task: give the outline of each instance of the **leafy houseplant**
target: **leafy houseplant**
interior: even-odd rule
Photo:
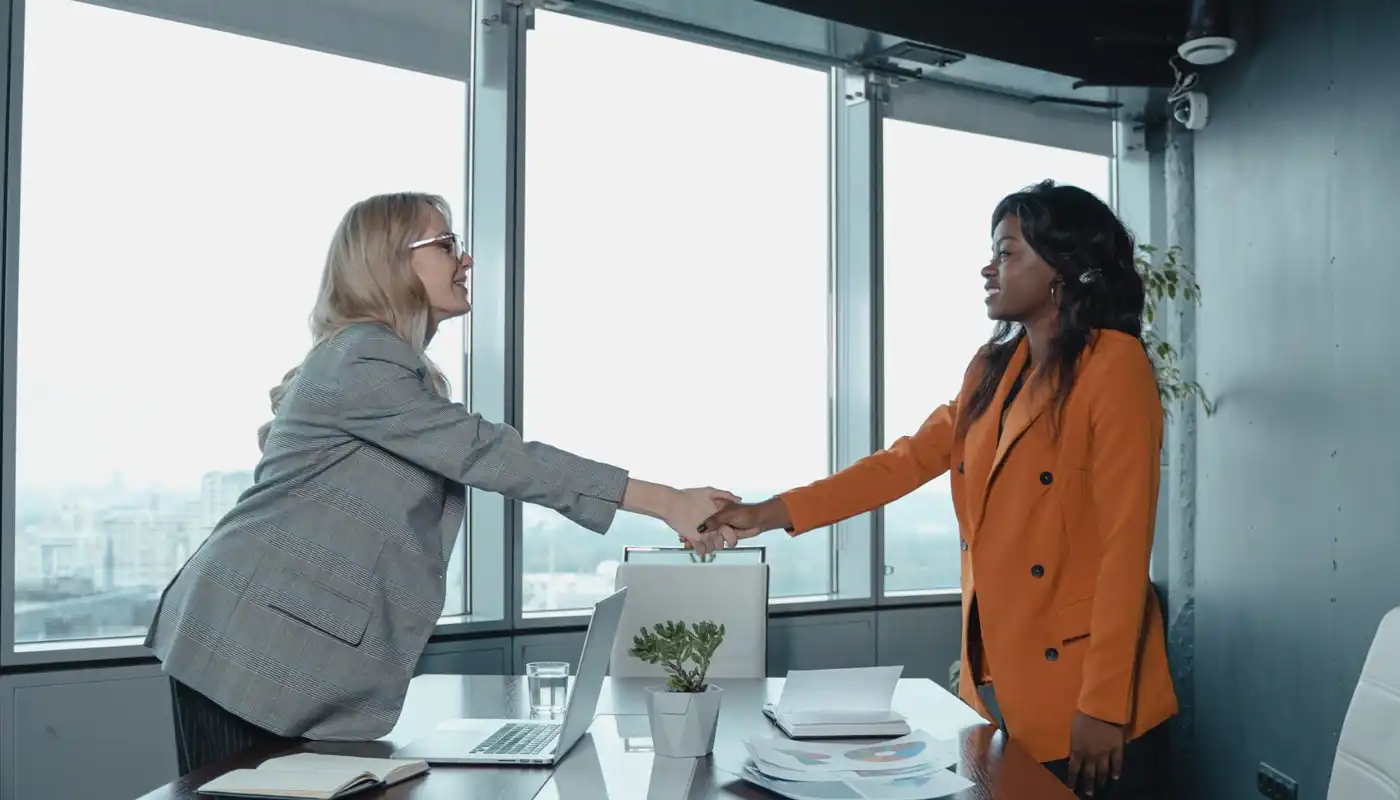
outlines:
[[[1159,393],[1164,406],[1170,410],[1172,405],[1198,399],[1208,416],[1214,413],[1215,407],[1198,381],[1183,379],[1178,363],[1179,352],[1158,333],[1156,323],[1162,301],[1179,299],[1194,304],[1200,303],[1201,292],[1191,266],[1182,261],[1180,246],[1170,246],[1157,257],[1158,249],[1150,244],[1139,244],[1135,263],[1145,285],[1146,299],[1144,313],[1143,338],[1156,370]]]
[[[651,631],[644,628],[634,637],[630,655],[646,663],[661,666],[668,674],[667,686],[671,692],[697,693],[706,691],[705,678],[715,652],[724,639],[725,627],[708,621],[694,623],[688,627],[684,622],[669,621],[656,623]]]
[[[629,655],[645,663],[661,667],[668,678],[664,686],[648,687],[647,704],[655,754],[669,757],[701,757],[713,751],[722,692],[720,688],[705,681],[716,650],[724,641],[725,625],[705,621],[688,624],[681,621],[657,622],[650,630],[643,628],[634,636]]]

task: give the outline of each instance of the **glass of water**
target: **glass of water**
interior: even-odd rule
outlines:
[[[568,688],[569,662],[533,662],[526,665],[526,672],[531,714],[561,714],[566,709]]]

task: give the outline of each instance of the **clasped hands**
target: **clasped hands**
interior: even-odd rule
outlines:
[[[677,534],[684,545],[702,556],[716,550],[736,546],[740,540],[754,536],[763,531],[783,527],[788,524],[786,507],[776,498],[758,503],[745,503],[734,493],[710,487],[680,490],[669,512],[664,515],[664,520]]]

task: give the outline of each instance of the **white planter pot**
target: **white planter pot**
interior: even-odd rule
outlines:
[[[710,683],[704,693],[681,693],[669,691],[665,686],[648,687],[647,705],[654,751],[658,755],[677,758],[700,757],[710,754],[714,746],[722,694],[722,689]]]

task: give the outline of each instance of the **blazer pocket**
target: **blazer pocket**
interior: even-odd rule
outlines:
[[[360,646],[372,614],[367,607],[317,582],[292,568],[284,567],[268,602],[269,608],[352,646]]]
[[[1088,637],[1091,631],[1091,622],[1094,597],[1081,598],[1057,609],[1057,623],[1061,642],[1067,644]]]

